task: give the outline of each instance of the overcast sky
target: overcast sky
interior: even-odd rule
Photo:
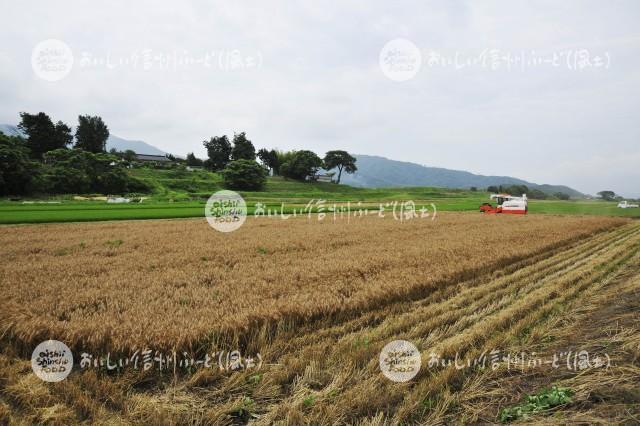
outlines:
[[[24,1],[3,2],[0,32],[0,123],[17,124],[19,111],[44,112],[75,126],[78,114],[101,115],[115,136],[146,141],[165,151],[183,155],[191,150],[204,157],[203,139],[244,130],[258,148],[309,149],[321,154],[332,148],[484,174],[510,175],[538,183],[566,184],[590,194],[606,188],[628,196],[640,196],[640,1],[372,1],[264,1],[246,2],[178,1]],[[45,39],[59,39],[70,47],[74,61],[69,74],[57,82],[45,81],[34,72],[31,61],[34,47]],[[380,51],[390,39],[406,38],[418,48],[423,63],[414,78],[394,82],[379,65]],[[176,63],[185,59],[194,61],[187,66]]]

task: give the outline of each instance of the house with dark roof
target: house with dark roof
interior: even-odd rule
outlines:
[[[136,161],[149,162],[171,162],[172,160],[163,155],[138,154],[137,153],[135,157]]]

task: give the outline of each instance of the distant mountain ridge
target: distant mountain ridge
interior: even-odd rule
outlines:
[[[165,155],[165,152],[145,142],[136,140],[130,140],[124,139],[112,134],[108,137],[106,149],[110,150],[114,148],[119,151],[132,150],[139,154]],[[18,127],[14,125],[0,124],[0,131],[6,135],[11,136],[20,136],[24,137],[24,135]]]
[[[368,188],[383,187],[427,186],[451,188],[468,188],[472,187],[483,188],[493,185],[525,185],[532,189],[537,189],[549,194],[557,192],[562,192],[573,197],[584,197],[582,193],[568,186],[560,185],[537,184],[517,178],[506,176],[489,176],[474,174],[469,172],[435,167],[424,166],[414,163],[391,160],[384,157],[365,155],[356,155],[358,171],[352,175],[342,173],[342,182],[349,185]]]
[[[130,140],[124,139],[114,135],[110,135],[107,141],[107,150],[114,148],[119,151],[123,151],[130,150],[134,151],[139,154],[163,155],[167,154],[165,152],[143,141],[135,140]]]
[[[425,166],[414,163],[391,160],[384,157],[365,155],[356,155],[358,171],[352,175],[343,173],[341,182],[353,186],[370,188],[381,187],[407,187],[426,186],[452,188],[468,188],[472,187],[483,188],[493,185],[525,185],[532,189],[537,189],[549,194],[557,192],[562,192],[576,198],[585,197],[582,193],[572,188],[562,185],[535,184],[521,179],[507,176],[488,176],[475,174],[464,171]],[[127,140],[111,134],[107,142],[107,150],[114,148],[119,151],[132,150],[139,154],[165,155],[163,151],[143,141]],[[24,136],[18,127],[12,125],[0,124],[0,131],[8,135]]]
[[[0,132],[1,132],[8,136],[20,136],[24,137],[23,133],[21,131],[17,126],[5,124],[0,124]]]

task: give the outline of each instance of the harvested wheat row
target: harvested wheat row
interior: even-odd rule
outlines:
[[[440,303],[430,304],[434,311],[433,316],[429,311],[407,307],[407,311],[396,316],[390,313],[384,322],[355,333],[347,333],[338,339],[309,341],[305,348],[297,341],[295,351],[279,360],[286,372],[297,367],[296,359],[320,362],[318,371],[330,371],[334,377],[346,377],[336,393],[334,384],[328,384],[320,390],[311,382],[307,382],[306,395],[313,394],[318,398],[311,411],[304,409],[306,418],[322,419],[329,415],[348,423],[367,417],[373,417],[379,409],[396,422],[412,423],[422,411],[421,404],[425,399],[432,399],[445,408],[454,401],[446,398],[447,390],[462,382],[465,372],[452,368],[417,376],[415,385],[407,385],[390,382],[379,373],[376,355],[387,340],[404,338],[414,342],[423,352],[423,366],[428,361],[424,358],[432,351],[451,354],[457,352],[472,357],[483,351],[498,348],[525,328],[531,327],[559,304],[563,304],[575,297],[592,294],[592,287],[599,288],[616,275],[600,267],[603,263],[612,266],[627,263],[640,249],[640,228],[634,226],[606,236],[581,245],[567,255],[562,253],[549,260],[550,267],[545,273],[537,275],[538,269],[545,270],[543,261],[515,273],[516,279],[506,276],[512,290],[511,294],[495,294],[479,303],[459,304],[459,294],[441,303],[458,310],[452,325],[440,324],[436,313]],[[276,406],[270,407],[260,423],[267,424],[285,418],[288,414],[304,410],[296,394],[290,394]],[[362,341],[365,336],[372,347],[360,350],[366,363],[362,368],[353,363],[356,351],[352,343]],[[435,409],[428,412],[430,420],[437,419],[441,413]],[[305,377],[305,368],[296,370],[297,377]],[[396,322],[402,318],[404,327],[398,328]],[[440,320],[447,316],[448,310],[443,310]],[[474,292],[472,288],[462,293]],[[425,321],[432,324],[425,328]],[[324,348],[332,348],[327,354]],[[495,283],[489,281],[488,288]]]

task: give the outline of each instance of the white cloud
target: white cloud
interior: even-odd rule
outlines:
[[[204,156],[201,140],[217,134],[246,131],[257,146],[313,149],[320,153],[337,146],[355,152],[488,174],[507,174],[542,183],[563,183],[593,194],[605,185],[620,192],[638,195],[637,160],[640,129],[635,118],[640,102],[640,33],[637,28],[640,4],[632,0],[607,3],[592,1],[484,1],[408,1],[390,2],[361,0],[340,2],[206,2],[114,1],[110,2],[48,1],[13,2],[3,6],[0,55],[0,123],[16,123],[19,111],[44,111],[73,125],[79,113],[101,114],[114,134],[127,138],[140,139],[181,155],[194,150]],[[388,40],[398,37],[410,38],[425,54],[430,50],[475,55],[487,48],[514,53],[535,51],[540,54],[584,48],[595,54],[610,54],[610,69],[572,71],[565,68],[540,67],[508,72],[473,67],[461,69],[424,67],[414,80],[403,83],[389,81],[377,67],[379,50]],[[61,39],[71,46],[78,61],[83,51],[99,56],[125,57],[145,49],[167,53],[187,51],[192,55],[238,49],[244,55],[260,54],[262,65],[259,69],[236,71],[194,67],[186,70],[92,69],[75,67],[67,78],[55,84],[36,79],[30,67],[31,48],[48,37]]]

